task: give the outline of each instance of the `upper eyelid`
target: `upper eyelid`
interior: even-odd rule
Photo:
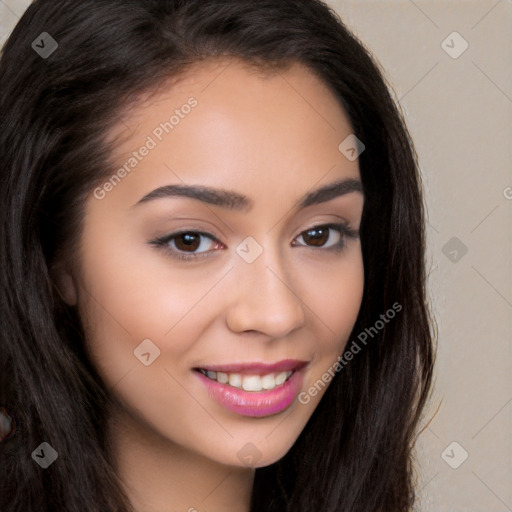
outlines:
[[[170,240],[183,234],[190,233],[194,233],[211,239],[216,242],[223,243],[214,234],[205,231],[192,229],[186,229],[184,230],[180,230],[169,235],[162,237],[162,239],[166,240],[164,239]]]

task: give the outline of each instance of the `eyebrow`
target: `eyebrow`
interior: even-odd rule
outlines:
[[[229,190],[212,188],[199,185],[168,185],[157,188],[140,199],[134,206],[137,206],[144,203],[161,198],[184,197],[195,199],[213,205],[235,211],[239,211],[248,212],[253,208],[254,204],[252,200],[245,195]],[[308,193],[299,200],[298,205],[298,209],[302,209],[314,205],[320,204],[343,195],[354,192],[364,193],[360,180],[350,178],[331,183],[316,190]]]

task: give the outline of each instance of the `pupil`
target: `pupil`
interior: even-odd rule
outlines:
[[[325,244],[327,240],[328,236],[328,230],[324,228],[315,229],[308,231],[306,235],[304,235],[305,241],[310,244],[316,246],[321,246]]]
[[[179,250],[185,250],[189,249],[196,250],[199,245],[199,236],[194,233],[185,233],[180,235],[176,241],[176,245]]]

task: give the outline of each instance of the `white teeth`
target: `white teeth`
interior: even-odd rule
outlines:
[[[202,373],[211,379],[223,384],[229,384],[229,385],[239,389],[244,389],[245,391],[258,392],[264,390],[271,390],[278,386],[282,385],[292,374],[292,371],[284,371],[276,374],[272,373],[263,375],[244,375],[237,373],[230,373],[201,370]]]
[[[238,374],[232,373],[234,374],[229,374],[229,380],[228,378],[229,385],[230,385],[237,388],[241,388],[242,386],[242,378],[240,374]]]
[[[228,374],[223,372],[217,372],[217,378],[216,380],[220,383],[228,383],[229,379]]]
[[[256,375],[250,375],[248,376],[244,376],[242,380],[242,388],[247,391],[261,391],[262,388],[261,377]]]
[[[281,372],[275,377],[275,381],[276,385],[280,385],[284,383],[286,381],[287,377],[287,372]]]
[[[273,374],[269,374],[264,376],[261,378],[261,384],[263,388],[264,389],[269,390],[273,389],[276,385],[275,383],[275,379]]]

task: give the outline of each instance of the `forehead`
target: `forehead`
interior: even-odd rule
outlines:
[[[333,93],[312,71],[297,62],[281,70],[261,69],[233,59],[224,59],[194,65],[181,75],[162,85],[124,111],[122,117],[109,136],[116,141],[114,155],[115,167],[120,167],[131,160],[137,159],[128,179],[123,179],[123,188],[133,196],[166,183],[200,183],[212,186],[224,186],[249,192],[257,182],[265,182],[267,186],[303,194],[305,187],[311,187],[329,173],[334,177],[359,177],[358,162],[350,162],[340,153],[338,146],[352,131],[348,118]],[[146,146],[152,148],[141,157],[133,154]]]
[[[311,69],[299,62],[292,62],[285,65],[259,65],[235,58],[227,58],[223,57],[194,63],[179,73],[158,84],[154,89],[145,91],[136,97],[125,110],[123,118],[131,124],[148,120],[151,114],[158,114],[159,119],[165,113],[165,109],[192,95],[211,106],[221,104],[242,108],[241,113],[250,112],[256,106],[262,115],[267,113],[268,106],[277,102],[284,108],[293,106],[298,109],[298,113],[306,114],[306,109],[310,110],[334,129],[337,116],[345,117],[344,111],[327,84]]]

